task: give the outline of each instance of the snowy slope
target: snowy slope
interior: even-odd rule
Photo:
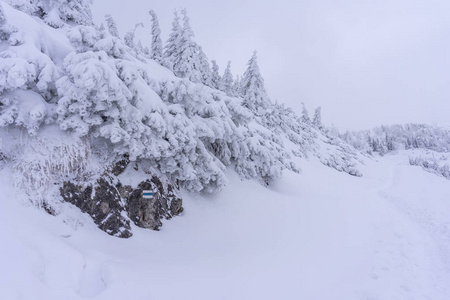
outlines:
[[[450,187],[448,180],[409,165],[407,151],[367,161],[362,178],[347,176],[324,166],[315,159],[301,161],[302,175],[288,173],[269,190],[253,181],[242,181],[230,175],[230,184],[220,195],[208,197],[184,192],[185,212],[156,232],[134,228],[134,236],[126,241],[103,234],[87,217],[83,218],[76,209],[72,209],[74,224],[69,214],[55,218],[33,207],[26,207],[9,195],[8,166],[1,173],[3,195],[0,204],[0,234],[2,238],[0,262],[0,299],[11,299],[233,299],[423,299],[444,300],[450,298],[450,221]]]
[[[47,18],[39,19],[39,8],[23,14],[0,0],[0,55],[3,59],[0,74],[1,129],[0,198],[0,299],[369,299],[450,299],[450,267],[449,184],[445,178],[409,164],[411,156],[430,158],[428,150],[395,151],[392,140],[382,131],[388,153],[385,157],[368,158],[350,146],[341,137],[325,128],[303,121],[288,108],[267,101],[265,114],[243,107],[244,98],[232,97],[221,91],[178,77],[104,29],[92,27],[89,20],[72,20],[69,2],[64,9],[48,6]],[[60,198],[61,181],[78,178],[87,182],[89,174],[99,175],[123,154],[128,154],[139,171],[127,181],[138,183],[145,179],[144,163],[154,167],[174,183],[181,181],[185,212],[164,226],[159,233],[133,226],[133,237],[127,240],[112,237],[99,230],[91,217]],[[371,139],[371,146],[363,137],[353,144],[382,149],[383,142]],[[58,216],[51,216],[35,206],[53,211]],[[207,195],[188,191],[221,191]],[[418,146],[421,139],[415,138],[411,143]]]

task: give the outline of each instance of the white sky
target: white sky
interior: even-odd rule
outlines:
[[[258,51],[259,65],[266,82],[266,87],[272,100],[287,104],[300,113],[301,102],[305,103],[311,114],[316,106],[322,105],[322,119],[327,126],[333,124],[341,130],[370,128],[375,125],[412,122],[450,123],[450,0],[281,0],[275,1],[227,0],[190,1],[174,0],[155,1],[143,0],[106,0],[94,0],[94,17],[100,22],[105,13],[111,13],[119,26],[119,31],[123,34],[139,22],[143,22],[149,31],[150,25],[149,9],[154,9],[158,15],[164,43],[170,31],[174,8],[187,8],[196,39],[210,59],[217,60],[222,73],[229,59],[232,63],[232,71],[234,75],[243,73],[254,49]]]

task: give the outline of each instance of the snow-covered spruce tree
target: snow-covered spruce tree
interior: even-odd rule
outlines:
[[[379,152],[386,152],[393,151],[397,149],[403,149],[420,148],[433,150],[439,152],[446,152],[450,151],[450,130],[436,126],[421,124],[408,124],[404,125],[381,126],[368,131],[347,132],[340,137],[362,152],[372,153],[372,151]]]
[[[161,37],[161,32],[157,15],[153,10],[150,10],[149,13],[152,19],[152,23],[151,30],[152,39],[150,55],[151,58],[162,65],[163,65],[163,55],[162,51],[163,49]]]
[[[291,159],[291,155],[286,149],[283,143],[283,137],[285,136],[297,142],[297,144],[303,146],[302,128],[298,127],[299,122],[291,115],[286,114],[284,119],[281,118],[286,110],[282,109],[281,106],[271,106],[263,117],[256,119],[252,113],[251,118],[241,123],[238,129],[243,137],[243,139],[236,139],[235,147],[239,149],[236,153],[233,159],[236,172],[243,178],[255,178],[264,185],[268,185],[281,176],[284,169],[288,169],[297,172],[299,171]],[[296,132],[292,132],[291,127],[295,128]],[[244,106],[239,107],[247,110]]]
[[[225,165],[229,165],[234,157],[238,156],[239,147],[238,143],[244,139],[240,134],[234,121],[233,116],[244,119],[248,116],[242,116],[240,111],[234,111],[234,114],[230,113],[224,98],[220,93],[212,94],[210,89],[208,89],[202,85],[195,84],[187,80],[159,83],[161,89],[158,93],[167,104],[171,108],[179,110],[182,109],[181,113],[188,116],[194,127],[195,139],[197,142],[196,151],[196,155],[191,157],[190,161],[194,162],[195,181],[184,181],[188,186],[192,185],[195,188],[196,181],[202,185],[205,190],[213,191],[219,188],[226,182],[225,169]]]
[[[283,170],[287,168],[291,169],[290,157],[282,145],[276,142],[277,138],[274,133],[262,126],[253,122],[249,124],[249,126],[240,128],[243,136],[244,136],[244,142],[241,146],[241,151],[236,160],[235,171],[242,177],[248,179],[255,178],[262,184],[266,186],[270,184],[276,179],[280,178]]]
[[[212,80],[212,72],[209,63],[208,59],[203,51],[201,46],[198,46],[197,51],[197,61],[194,67],[198,69],[201,75],[201,83],[210,87],[214,88]]]
[[[443,155],[441,158],[437,158],[433,156],[424,158],[419,156],[419,157],[412,158],[414,157],[409,157],[409,161],[410,165],[423,167],[422,168],[425,170],[429,172],[443,177],[450,180],[450,166],[446,162],[449,158]]]
[[[72,29],[70,39],[82,45],[74,44],[75,49],[85,49],[81,52],[69,54],[64,63],[65,75],[57,82],[58,90],[62,96],[58,104],[59,123],[62,129],[71,131],[78,136],[85,136],[95,138],[96,143],[105,144],[119,155],[128,154],[131,160],[147,161],[157,170],[173,182],[178,182],[188,190],[201,191],[214,191],[221,188],[226,181],[223,164],[206,149],[198,129],[200,122],[197,112],[193,109],[202,109],[198,102],[205,102],[204,92],[188,92],[197,96],[197,101],[189,100],[183,80],[178,80],[172,85],[166,85],[167,89],[168,101],[172,101],[173,105],[164,104],[151,88],[160,89],[165,85],[153,81],[150,76],[153,71],[149,66],[135,59],[130,49],[124,45],[122,41],[113,37],[108,32],[87,32],[95,36],[85,35],[81,26]],[[210,128],[224,125],[220,122],[220,118],[210,118],[217,123],[208,124]],[[188,111],[183,110],[181,103],[193,106],[187,118]],[[220,132],[212,131],[211,136],[220,136]],[[71,37],[81,35],[81,40]],[[215,103],[212,97],[208,102]],[[216,109],[211,109],[212,114]]]
[[[45,47],[36,45],[42,45],[40,39],[42,34],[50,44],[55,43],[49,34],[33,32],[25,36],[25,24],[38,28],[39,24],[32,17],[21,14],[5,4],[1,4],[0,39],[2,46],[0,53],[1,60],[0,67],[0,126],[13,125],[27,129],[29,134],[35,135],[41,124],[53,122],[52,103],[57,92],[53,82],[60,76],[54,61],[47,55],[50,51]],[[3,10],[4,5],[8,10],[8,19]],[[32,29],[26,28],[27,30],[32,31]]]
[[[189,18],[185,9],[182,10],[183,20],[183,27],[180,26],[178,14],[175,11],[175,17],[172,24],[172,31],[168,40],[164,54],[164,61],[167,67],[172,70],[177,77],[186,78],[195,83],[202,83],[211,87],[212,87],[211,71],[208,60],[201,47],[195,43],[193,39],[194,35],[191,27]]]
[[[386,148],[388,152],[396,150],[396,147],[394,141],[394,137],[389,135],[386,131],[385,136],[385,138]]]
[[[310,126],[301,121],[301,118],[290,108],[285,107],[284,105],[274,104],[267,111],[262,119],[263,125],[271,130],[275,135],[274,141],[278,143],[282,143],[283,136],[296,145],[299,146],[299,151],[294,151],[293,154],[297,156],[306,157],[308,152],[312,151],[314,148],[314,141],[317,137],[315,133],[311,131]]]
[[[304,103],[302,101],[302,114],[301,118],[302,122],[306,124],[310,124],[311,123],[311,119],[310,119],[308,111]]]
[[[321,119],[321,108],[320,106],[316,108],[314,112],[314,116],[312,121],[312,125],[317,128],[320,129],[324,128],[323,127]]]
[[[137,123],[127,129],[131,136],[131,146],[124,145],[123,152],[131,151],[129,155],[138,156],[140,161],[146,161],[173,182],[179,182],[181,186],[191,191],[218,191],[226,182],[223,164],[206,149],[198,133],[194,110],[190,112],[191,119],[186,117],[186,112],[181,109],[186,101],[189,105],[191,102],[187,93],[186,86],[181,80],[172,84],[167,83],[156,85],[167,91],[168,101],[174,101],[174,105],[165,105],[150,87],[155,84],[150,77],[152,70],[145,65],[135,62],[124,60],[120,65],[120,77],[125,83],[132,94],[131,105],[139,110],[131,114]],[[139,127],[141,122],[146,130],[142,133],[134,129]],[[193,98],[192,105],[197,102]],[[186,81],[188,87],[192,84]],[[115,148],[120,150],[120,144]],[[133,151],[140,148],[140,151]]]
[[[138,110],[129,105],[133,95],[119,75],[123,70],[119,69],[121,60],[133,58],[122,41],[114,37],[105,31],[99,32],[91,27],[78,26],[71,29],[68,33],[69,38],[73,44],[74,48],[80,50],[67,55],[63,67],[64,75],[56,83],[60,97],[57,109],[59,125],[62,129],[71,131],[78,136],[90,136],[104,139],[113,144],[116,151],[123,154],[127,148],[131,158],[136,157],[139,151],[132,134],[136,132],[144,132],[145,128],[136,114]]]
[[[114,61],[110,60],[105,52],[90,51],[82,53],[73,53],[68,55],[65,60],[64,67],[65,75],[57,81],[58,91],[62,96],[58,104],[58,111],[60,125],[63,130],[71,130],[78,136],[85,136],[91,133],[95,136],[110,139],[112,143],[117,143],[123,140],[129,140],[129,135],[124,129],[122,124],[128,120],[124,116],[128,102],[131,98],[131,94],[125,85],[117,76],[117,70]]]
[[[231,61],[229,61],[222,77],[221,78],[219,86],[219,89],[224,92],[229,96],[234,96],[233,81],[233,76],[231,72]]]
[[[174,68],[175,75],[182,78],[188,78],[192,71],[194,63],[195,56],[197,49],[197,45],[193,40],[194,34],[190,25],[190,20],[187,14],[186,8],[181,10],[183,24],[181,33],[180,42],[180,52],[175,61]]]
[[[114,144],[125,143],[130,140],[130,135],[125,128],[131,122],[129,114],[129,102],[133,96],[119,75],[117,56],[121,58],[126,57],[126,48],[122,42],[105,31],[99,32],[79,26],[71,29],[68,34],[71,41],[79,51],[69,54],[64,61],[63,68],[65,75],[57,81],[58,90],[61,97],[57,106],[58,121],[62,129],[71,131],[76,135],[80,137],[89,135],[104,138]],[[135,131],[142,131],[142,128],[136,127]]]
[[[258,115],[262,115],[271,104],[270,100],[267,95],[264,85],[264,80],[261,75],[257,61],[257,55],[256,50],[252,56],[248,63],[248,67],[243,76],[241,84],[243,101],[243,105]]]
[[[174,56],[173,67],[174,74],[178,77],[182,78],[186,78],[193,82],[200,83],[202,82],[202,76],[200,68],[201,63],[200,63],[198,51],[198,46],[193,40],[194,34],[191,27],[189,18],[185,9],[181,12],[183,16],[183,26],[181,31],[181,35],[179,39],[179,44],[178,53]]]
[[[0,42],[5,42],[11,46],[17,46],[23,44],[24,40],[22,33],[20,32],[19,31],[17,27],[9,22],[6,18],[6,16],[2,6],[0,2]]]
[[[36,16],[44,20],[49,25],[56,28],[62,27],[66,23],[70,24],[89,25],[93,24],[90,6],[93,0],[13,0],[5,0],[13,7],[30,15]]]
[[[0,2],[0,26],[4,25],[5,22],[6,24],[6,16],[2,6]]]
[[[212,87],[216,89],[219,89],[220,83],[221,78],[219,74],[219,66],[218,66],[216,61],[214,60],[211,61],[212,65],[212,70],[211,77]]]
[[[171,145],[165,141],[167,132],[166,124],[170,122],[163,117],[171,115],[163,110],[164,106],[150,103],[159,100],[143,78],[145,72],[139,68],[140,63],[135,60],[129,48],[124,45],[122,41],[112,36],[107,31],[83,33],[83,27],[77,27],[70,31],[70,36],[76,37],[81,35],[81,39],[71,38],[75,43],[75,48],[89,48],[79,53],[73,53],[68,55],[64,63],[65,75],[57,83],[59,91],[62,96],[58,104],[59,123],[62,129],[71,131],[78,136],[88,136],[105,139],[117,154],[128,154],[132,160],[149,157],[161,157],[161,152],[176,155],[167,149]],[[185,140],[192,139],[189,135]],[[180,135],[186,129],[182,128]],[[173,146],[178,149],[179,144]]]
[[[136,49],[138,53],[141,53],[148,57],[150,57],[150,48],[149,50],[148,46],[143,46],[142,42],[140,41],[142,40],[138,40],[137,44],[136,45]]]
[[[134,118],[134,124],[127,129],[131,137],[131,145],[122,144],[124,149],[118,151],[125,153],[130,152],[130,157],[148,161],[161,173],[168,177],[173,182],[180,181],[181,185],[190,190],[203,190],[210,183],[202,176],[197,174],[196,164],[198,140],[196,139],[194,125],[180,110],[177,106],[167,107],[151,88],[152,82],[148,75],[152,71],[144,65],[134,61],[123,60],[119,65],[119,76],[127,86],[133,96],[130,101],[132,112],[130,117]]]
[[[209,153],[213,154],[224,166],[234,164],[237,173],[243,178],[255,178],[263,184],[267,185],[280,176],[283,169],[295,169],[291,162],[288,154],[276,134],[265,127],[252,121],[253,117],[249,110],[238,104],[240,99],[227,97],[220,93],[213,93],[201,86],[185,81],[160,83],[161,91],[157,93],[171,106],[182,106],[185,113],[195,124],[196,134]],[[221,164],[216,161],[216,166],[222,170]],[[197,172],[199,177],[205,172]]]
[[[51,15],[57,13],[59,17],[63,22],[71,24],[86,25],[93,25],[92,16],[90,6],[93,0],[63,0],[51,1],[51,0],[47,2],[53,2],[53,5],[50,5],[50,10],[46,14],[44,19],[48,24],[52,26],[53,20],[57,20],[57,18]],[[43,3],[46,1],[39,1],[39,3]],[[42,9],[45,11],[45,9],[41,8]]]
[[[110,14],[106,14],[105,17],[106,26],[108,30],[108,31],[113,37],[118,38],[119,38],[119,33],[117,27],[117,25],[115,21],[111,15]]]
[[[182,32],[182,28],[180,24],[180,18],[176,9],[174,13],[174,18],[172,22],[172,27],[171,32],[165,46],[163,55],[164,57],[164,63],[166,67],[173,71],[174,71],[174,65],[177,57],[180,56],[180,51],[181,53],[180,47]]]
[[[36,2],[38,1],[22,0],[3,0],[10,5],[14,8],[23,12],[29,15],[33,15],[38,10],[37,7]]]
[[[134,28],[126,33],[124,37],[124,41],[126,45],[132,49],[137,50],[136,48],[137,46],[135,42],[135,36],[136,30],[140,27],[144,27],[144,25],[141,21],[140,23],[135,24]]]
[[[233,83],[233,93],[235,97],[241,97],[241,79],[239,75],[236,75],[235,79]]]

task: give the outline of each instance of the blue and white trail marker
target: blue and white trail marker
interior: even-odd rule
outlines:
[[[154,192],[150,190],[143,190],[143,191],[142,195],[144,199],[153,199],[154,197]]]

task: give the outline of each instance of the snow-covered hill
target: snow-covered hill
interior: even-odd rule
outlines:
[[[449,170],[450,130],[436,126],[414,125],[383,127],[370,131],[341,134],[322,125],[319,106],[310,120],[305,106],[302,116],[268,98],[254,52],[242,77],[234,80],[228,68],[221,77],[196,42],[185,9],[175,16],[172,32],[163,54],[158,36],[157,15],[152,13],[152,49],[145,48],[135,39],[133,30],[121,39],[111,15],[106,17],[106,25],[94,25],[87,0],[22,1],[8,0],[0,2],[0,186],[3,193],[0,199],[0,299],[298,299],[449,299],[450,295],[450,203]],[[144,198],[143,191],[156,192],[152,199]]]
[[[2,156],[6,164],[10,164],[16,187],[35,205],[55,215],[62,213],[64,204],[70,202],[91,215],[98,226],[109,234],[121,237],[131,237],[130,221],[141,227],[156,229],[161,226],[160,218],[170,218],[182,211],[181,201],[176,195],[178,188],[199,192],[217,193],[227,185],[232,172],[236,172],[241,179],[255,179],[266,187],[282,176],[284,170],[300,171],[294,161],[296,157],[318,156],[323,164],[355,176],[362,176],[358,168],[362,155],[337,136],[333,136],[322,126],[319,107],[310,121],[306,111],[301,119],[289,108],[272,102],[267,96],[255,51],[241,80],[233,81],[231,74],[219,76],[216,68],[211,69],[205,54],[194,40],[186,10],[182,11],[182,21],[176,14],[172,33],[163,53],[140,47],[131,31],[123,39],[118,35],[113,18],[106,16],[106,25],[96,26],[90,16],[89,1],[68,2],[64,1],[0,1],[0,128],[0,137],[3,141]],[[161,196],[150,205],[133,196],[157,185]],[[141,178],[127,185],[118,177],[127,167],[141,173]],[[158,36],[157,18],[154,14],[153,38]]]
[[[15,200],[8,185],[8,168],[1,172],[4,195],[0,204],[0,222],[1,250],[0,295],[2,299],[200,299],[358,299],[422,299],[445,300],[450,297],[450,223],[448,219],[450,212],[450,186],[447,180],[409,165],[410,152],[402,152],[366,161],[363,177],[345,176],[324,166],[315,159],[300,162],[303,174],[289,173],[269,189],[251,181],[241,181],[236,175],[230,178],[231,184],[217,196],[205,196],[183,192],[185,212],[164,226],[159,233],[133,227],[134,236],[124,241],[104,234],[85,216],[75,209],[64,217],[53,217],[32,207],[25,207]]]

